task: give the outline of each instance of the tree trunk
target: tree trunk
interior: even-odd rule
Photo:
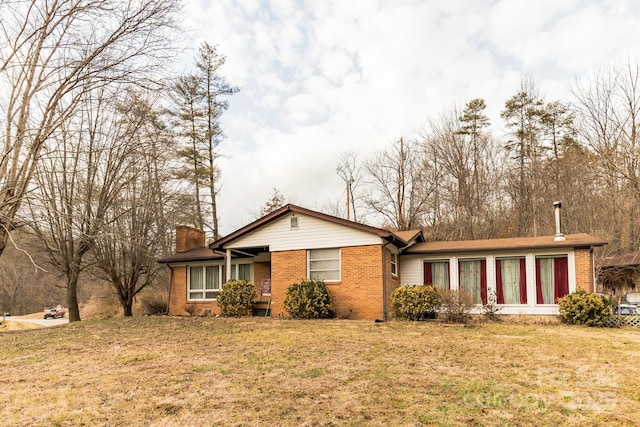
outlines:
[[[9,234],[4,227],[0,226],[0,257],[4,251],[5,248],[9,238]]]
[[[81,321],[79,310],[78,299],[77,294],[78,276],[78,272],[71,272],[67,284],[67,296],[68,314],[69,322]]]

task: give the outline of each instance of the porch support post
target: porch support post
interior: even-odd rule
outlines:
[[[231,280],[231,251],[230,249],[226,249],[225,261],[226,269],[225,267],[226,274],[226,278],[225,282]]]

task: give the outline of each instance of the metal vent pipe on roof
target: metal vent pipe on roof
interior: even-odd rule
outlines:
[[[555,218],[556,232],[554,237],[554,241],[565,241],[565,237],[563,233],[561,231],[561,211],[562,203],[561,201],[557,201],[552,204],[554,205],[553,206],[555,211]]]

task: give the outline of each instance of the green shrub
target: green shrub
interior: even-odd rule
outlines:
[[[335,317],[335,312],[331,306],[332,300],[330,293],[322,281],[306,280],[290,285],[285,294],[283,305],[290,315],[296,318],[308,319],[317,318],[331,318]]]
[[[405,286],[401,286],[395,289],[391,296],[391,301],[397,316],[411,320],[417,320],[432,319],[436,317],[436,310],[440,304],[440,297],[437,291],[433,286],[427,285],[409,285]]]
[[[250,315],[252,312],[252,308],[256,295],[254,284],[241,280],[230,280],[224,284],[217,297],[217,302],[221,309],[221,315],[233,317]]]
[[[592,326],[604,326],[606,320],[612,313],[612,303],[610,299],[602,295],[592,293],[590,294],[582,290],[580,290],[558,299],[561,320],[565,323],[572,324]]]

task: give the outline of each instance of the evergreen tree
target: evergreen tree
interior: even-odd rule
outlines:
[[[225,78],[218,73],[225,62],[225,57],[217,51],[217,47],[204,42],[201,46],[196,61],[196,72],[181,77],[175,85],[176,107],[173,112],[183,140],[183,147],[177,153],[188,165],[180,175],[194,186],[195,194],[196,215],[195,226],[202,229],[206,223],[212,231],[214,239],[219,237],[217,206],[220,172],[216,162],[220,155],[218,146],[224,135],[219,121],[222,114],[229,104],[223,97],[236,93],[239,89],[228,84]],[[208,188],[210,201],[205,204],[200,196],[203,188]],[[205,209],[211,216],[211,222],[205,220]]]
[[[536,182],[539,176],[540,160],[543,149],[541,143],[543,108],[544,104],[542,99],[538,96],[533,85],[530,81],[523,81],[519,92],[507,101],[501,115],[504,120],[510,136],[505,147],[511,153],[516,161],[517,177],[513,177],[516,182],[510,188],[517,219],[517,232],[520,236],[532,234],[536,236],[538,231],[536,207],[537,187]]]

